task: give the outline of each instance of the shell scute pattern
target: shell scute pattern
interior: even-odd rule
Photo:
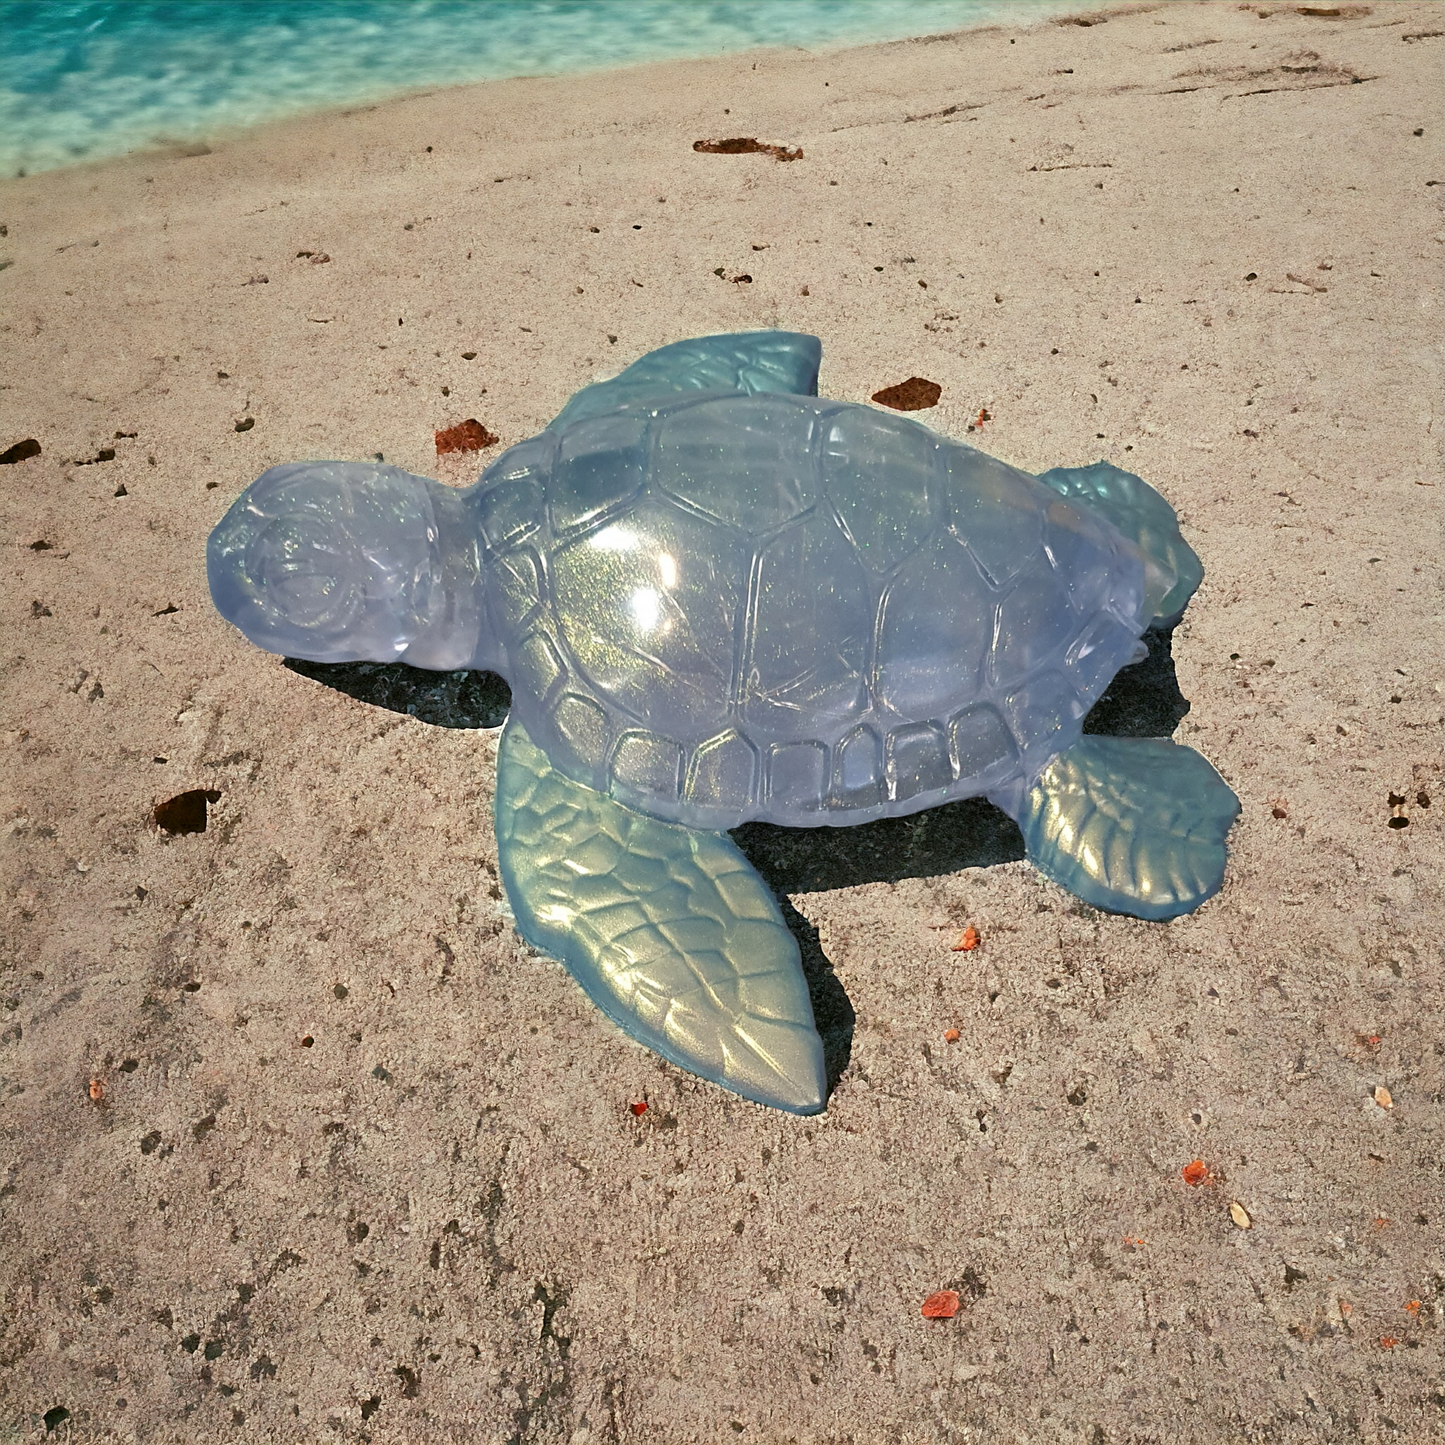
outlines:
[[[818,495],[816,457],[825,403],[809,403],[791,397],[726,395],[660,408],[649,481],[702,514],[753,536],[774,531],[801,516],[815,504]]]
[[[677,742],[647,730],[633,729],[621,734],[613,750],[610,762],[610,775],[613,795],[654,797],[664,802],[677,800],[680,790],[683,749]]]
[[[573,425],[561,433],[555,463],[546,484],[548,514],[554,538],[563,539],[587,529],[634,497],[641,487],[646,471],[649,417],[633,412],[592,418]]]
[[[535,531],[542,522],[543,487],[552,470],[555,438],[546,433],[508,449],[487,472],[491,484],[477,494],[473,502],[475,518],[483,545],[489,554],[501,553]]]
[[[949,719],[948,730],[952,766],[957,776],[975,778],[985,785],[1001,781],[1018,768],[1016,742],[997,707],[989,703],[974,703],[956,713]]]
[[[492,562],[490,601],[510,670],[518,715],[566,774],[638,810],[700,828],[722,829],[754,817],[790,823],[853,823],[983,792],[1032,774],[1078,734],[1081,717],[1130,654],[1142,629],[1142,563],[1111,529],[1023,472],[873,408],[801,397],[700,393],[582,418],[505,454],[485,473],[475,506]]]
[[[524,631],[541,604],[544,570],[540,556],[531,547],[519,546],[502,555],[488,573],[488,590],[489,602],[500,625],[510,636]]]
[[[1096,696],[1105,689],[1114,675],[1121,624],[1109,611],[1101,611],[1089,621],[1071,643],[1065,655],[1065,665],[1079,690],[1086,696]]]
[[[839,806],[866,810],[878,807],[886,798],[882,757],[882,740],[877,730],[865,724],[855,728],[844,736],[834,750],[833,776],[830,796],[838,801]]]
[[[820,741],[813,740],[786,744],[775,744],[769,749],[768,778],[769,799],[779,807],[812,810],[826,793],[827,771],[827,746]]]
[[[947,450],[949,529],[968,549],[994,587],[1004,587],[1036,556],[1042,541],[1042,520],[1047,506],[1057,496],[1028,477],[996,459],[966,447],[955,445]]]
[[[948,532],[939,532],[888,587],[883,603],[875,686],[882,701],[905,717],[930,717],[960,696],[977,690],[980,666],[988,656],[995,629],[996,601],[966,549]],[[950,658],[948,667],[939,667],[939,658]]]
[[[1095,518],[1075,505],[1051,503],[1046,514],[1044,541],[1045,552],[1067,591],[1070,602],[1077,613],[1091,617],[1106,601],[1109,581],[1108,563],[1112,549],[1104,529]]]
[[[1069,605],[1066,586],[1041,548],[1013,581],[998,605],[991,665],[993,683],[1007,689],[1037,671],[1052,656],[1062,651],[1079,627],[1078,618]]]
[[[695,808],[719,810],[731,813],[746,810],[756,798],[760,763],[758,749],[736,729],[730,728],[700,743],[694,750],[689,764],[685,788],[685,800]]]
[[[867,710],[868,691],[865,679],[872,640],[874,614],[868,578],[856,551],[829,508],[818,508],[758,549],[754,603],[750,609],[745,670],[744,719],[760,736],[782,739],[835,734]]]
[[[935,524],[944,489],[939,482],[939,441],[920,425],[855,406],[829,417],[821,457],[824,488],[866,567],[876,575],[884,575],[921,548]],[[886,475],[887,484],[880,492],[877,482]]]
[[[523,689],[540,699],[548,697],[554,683],[565,676],[565,669],[555,643],[544,630],[530,632],[515,650],[509,650],[509,658],[514,669],[513,689]]]
[[[566,750],[558,760],[566,772],[589,776],[595,773],[601,762],[608,755],[611,726],[607,710],[592,697],[573,692],[565,692],[559,697],[553,706],[552,712],[555,734]]]
[[[1090,705],[1070,684],[1060,671],[1048,670],[1008,694],[1005,705],[1012,732],[1022,750],[1025,771],[1034,772],[1059,750],[1058,738],[1077,731]]]
[[[912,799],[946,790],[954,780],[944,729],[931,721],[898,726],[889,733],[887,744],[887,778],[891,795],[898,800]]]
[[[661,731],[693,740],[727,714],[732,688],[738,623],[746,596],[750,557],[743,540],[663,499],[647,494],[624,515],[560,548],[553,559],[553,598],[562,633],[583,675],[604,699]]]

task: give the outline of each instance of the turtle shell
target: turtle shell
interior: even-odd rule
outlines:
[[[753,818],[794,825],[852,824],[1028,782],[1080,734],[1083,716],[1134,651],[1145,626],[1142,557],[1109,523],[1018,470],[889,412],[812,396],[694,393],[577,420],[509,449],[469,493],[484,551],[492,620],[519,719],[561,772],[642,812],[703,829],[723,829]]]

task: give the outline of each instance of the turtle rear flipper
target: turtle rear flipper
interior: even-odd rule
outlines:
[[[765,393],[816,396],[822,347],[819,338],[807,334],[770,330],[699,337],[673,343],[645,354],[614,378],[584,387],[575,394],[547,428],[554,431],[583,418],[603,414],[632,403],[686,392],[733,391],[746,395]]]
[[[1088,735],[1052,761],[1023,800],[1017,815],[1030,861],[1052,880],[1094,907],[1158,921],[1191,912],[1221,888],[1226,860],[1225,840],[1239,809],[1237,797],[1207,760],[1194,750],[1166,739],[1124,738]]]
[[[1102,461],[1083,468],[1055,468],[1039,475],[1039,480],[1065,497],[1083,504],[1106,519],[1164,573],[1162,578],[1150,577],[1149,595],[1154,604],[1153,627],[1172,627],[1180,617],[1203,577],[1203,566],[1198,556],[1181,535],[1175,510],[1162,496],[1139,477]]]
[[[498,757],[496,823],[502,878],[523,939],[559,959],[596,1005],[625,1032],[674,1064],[757,1102],[799,1114],[818,1113],[825,1104],[825,1062],[797,947],[769,890],[726,835],[696,831],[643,816],[555,771],[518,722],[510,721],[503,732]]]

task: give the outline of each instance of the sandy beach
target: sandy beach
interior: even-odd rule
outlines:
[[[0,452],[33,437],[41,453],[0,466],[7,555],[3,618],[5,948],[0,993],[0,1438],[89,1440],[982,1445],[1445,1440],[1445,1043],[1445,695],[1440,362],[1445,4],[1141,4],[1026,29],[977,30],[819,55],[781,50],[451,89],[0,185]],[[773,325],[822,337],[821,393],[854,402],[917,375],[943,389],[918,420],[1031,471],[1106,459],[1140,474],[1173,502],[1207,575],[1181,626],[1100,705],[1120,729],[1176,735],[1208,756],[1242,800],[1224,891],[1196,914],[1164,925],[1095,913],[1039,877],[1004,816],[975,803],[863,829],[740,834],[799,937],[836,1081],[825,1114],[799,1119],[746,1103],[657,1060],[610,1026],[558,965],[518,940],[499,890],[491,808],[503,697],[456,677],[332,686],[250,646],[211,609],[203,554],[209,529],[263,468],[291,459],[374,457],[459,485],[554,416],[573,392],[670,340]],[[205,832],[162,833],[154,809],[191,789],[209,794]],[[438,458],[433,433],[476,418],[499,443]],[[803,150],[799,160],[693,150],[733,136]],[[923,1319],[920,1303],[941,1288],[961,1294],[954,1319]]]

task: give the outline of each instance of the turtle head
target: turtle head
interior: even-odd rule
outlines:
[[[485,630],[473,539],[469,550],[465,517],[454,491],[391,466],[369,463],[322,462],[288,464],[270,469],[245,490],[211,533],[206,552],[211,595],[219,612],[261,649],[297,658],[323,662],[404,660],[418,666],[447,669],[486,664],[476,660]]]

